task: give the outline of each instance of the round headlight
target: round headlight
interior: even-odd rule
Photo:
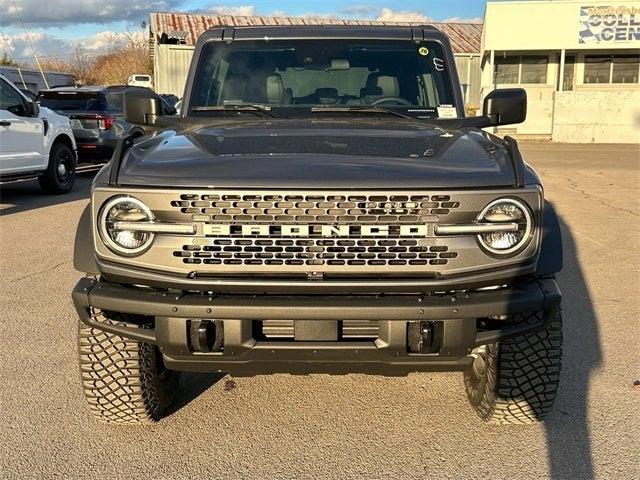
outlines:
[[[120,196],[110,199],[102,208],[98,222],[101,239],[110,250],[120,255],[129,256],[139,255],[148,249],[155,238],[153,233],[123,228],[122,224],[136,222],[150,222],[155,218],[147,206],[135,197]]]
[[[482,234],[478,235],[478,239],[482,246],[491,253],[500,254],[510,254],[515,252],[524,247],[530,239],[533,226],[532,220],[532,216],[528,207],[520,201],[508,198],[495,200],[486,207],[478,217],[478,223],[487,224],[514,224],[518,226],[516,230],[503,232]]]

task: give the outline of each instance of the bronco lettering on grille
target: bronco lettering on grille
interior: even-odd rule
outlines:
[[[428,226],[424,224],[420,225],[300,225],[239,225],[217,224],[204,224],[202,230],[204,235],[222,237],[226,236],[261,237],[324,237],[328,238],[336,237],[428,237]]]

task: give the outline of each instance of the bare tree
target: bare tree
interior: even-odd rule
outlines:
[[[0,58],[0,66],[18,67],[18,63],[6,52],[3,52],[3,54]]]
[[[148,39],[139,32],[125,32],[120,34],[106,34],[106,40],[107,46],[103,49],[108,52],[96,56],[95,51],[80,45],[76,46],[70,55],[65,59],[53,57],[40,59],[43,69],[63,72],[73,75],[78,83],[86,85],[98,84],[103,85],[125,84],[129,76],[136,74],[151,74]]]
[[[104,84],[124,84],[132,74],[151,74],[149,54],[149,45],[145,36],[137,32],[127,32],[117,35],[112,35],[107,37],[111,46],[111,52],[97,57],[94,67],[94,75]]]

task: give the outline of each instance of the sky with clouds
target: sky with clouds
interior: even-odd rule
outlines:
[[[81,45],[98,53],[108,48],[108,39],[121,32],[143,31],[141,23],[148,20],[149,13],[163,11],[192,12],[232,15],[261,15],[325,17],[398,21],[480,21],[484,12],[485,0],[365,0],[353,3],[337,0],[326,0],[316,2],[260,0],[228,1],[224,2],[203,0],[0,0],[0,54],[7,51],[13,58],[26,62],[30,60],[35,49],[40,56],[65,57],[76,45]]]

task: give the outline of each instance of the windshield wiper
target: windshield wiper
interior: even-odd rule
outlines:
[[[242,112],[249,112],[267,118],[278,118],[273,114],[271,112],[271,107],[257,104],[224,104],[226,105],[203,106],[197,106],[192,108],[191,111],[198,112],[227,112],[231,111]]]
[[[360,106],[331,106],[311,107],[312,112],[348,112],[388,114],[407,119],[414,120],[415,118],[392,110],[376,106],[368,106],[364,105]]]

